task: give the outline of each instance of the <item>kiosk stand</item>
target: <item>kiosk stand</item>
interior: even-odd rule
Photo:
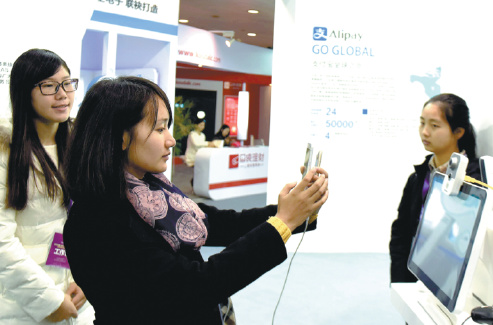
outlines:
[[[493,304],[493,259],[492,250],[493,240],[492,213],[493,191],[486,187],[487,185],[465,176],[465,169],[467,165],[467,157],[453,153],[446,174],[435,173],[427,197],[408,261],[408,268],[419,280],[415,283],[391,283],[391,301],[409,325],[424,324],[476,324],[471,318],[471,311],[476,307]],[[485,187],[474,185],[470,182],[482,183]]]

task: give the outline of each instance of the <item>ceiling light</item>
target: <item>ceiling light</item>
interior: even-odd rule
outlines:
[[[252,37],[256,36],[256,33],[247,33],[248,36],[252,36]]]
[[[179,19],[178,22],[181,23],[187,23],[190,21],[187,19]]]
[[[248,9],[248,13],[254,14],[258,14],[259,12],[259,11],[254,9],[250,9],[249,11]]]
[[[225,41],[226,45],[229,47],[231,47],[232,43],[236,41],[232,36],[231,38]]]
[[[225,42],[228,47],[231,47],[232,43],[236,41],[234,38],[234,36],[235,32],[233,31],[212,30],[208,31],[216,34],[220,34],[224,37],[228,38]]]

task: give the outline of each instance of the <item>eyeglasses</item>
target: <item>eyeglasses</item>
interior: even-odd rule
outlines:
[[[61,82],[63,83],[59,83],[55,81],[51,81],[41,82],[34,85],[34,87],[39,87],[40,90],[43,95],[52,95],[56,94],[59,90],[60,86],[62,87],[65,92],[74,92],[78,87],[78,79],[74,78],[75,79],[68,79]]]

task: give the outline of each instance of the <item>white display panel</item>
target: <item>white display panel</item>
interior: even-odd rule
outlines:
[[[493,66],[488,58],[487,29],[481,26],[493,24],[474,3],[462,4],[439,1],[430,2],[423,0],[405,3],[380,0],[370,2],[353,0],[340,2],[309,1],[278,1],[276,5],[272,90],[268,202],[273,203],[285,183],[299,179],[299,168],[302,164],[307,141],[324,151],[323,167],[329,172],[329,199],[321,211],[318,230],[306,238],[299,250],[322,252],[388,252],[391,222],[397,217],[397,209],[407,177],[414,171],[413,165],[422,163],[427,152],[423,148],[418,134],[419,118],[424,102],[431,96],[440,92],[451,92],[465,98],[471,110],[471,119],[477,129],[480,155],[487,154],[484,139],[491,139],[491,115],[484,103],[489,101],[487,87],[484,76],[493,72]],[[437,13],[451,19],[426,19],[425,23],[419,22],[415,17],[433,16]],[[288,243],[289,250],[294,250],[296,243]],[[468,23],[456,24],[457,19]]]

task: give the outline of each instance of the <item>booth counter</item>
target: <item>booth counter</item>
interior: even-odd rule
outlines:
[[[267,193],[268,146],[252,146],[248,147],[233,148],[229,147],[217,148],[202,148],[198,150],[195,161],[194,174],[194,182],[193,187],[195,194],[201,196],[217,200],[256,194]]]

